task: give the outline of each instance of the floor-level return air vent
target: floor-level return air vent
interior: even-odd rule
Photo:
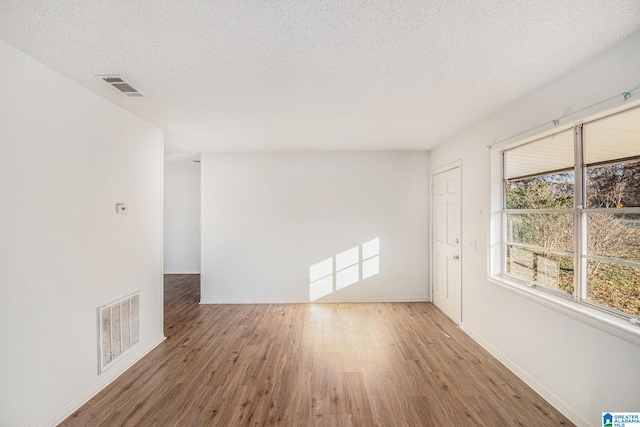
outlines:
[[[112,363],[139,342],[139,292],[134,293],[116,301],[98,308],[98,357],[99,361],[98,368],[98,373],[102,373],[111,366]]]

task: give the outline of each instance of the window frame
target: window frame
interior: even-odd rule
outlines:
[[[587,299],[587,267],[590,259],[609,263],[640,268],[640,263],[588,254],[587,229],[588,215],[600,213],[607,214],[623,214],[627,213],[640,214],[640,207],[603,208],[586,206],[587,169],[595,164],[586,164],[584,130],[584,125],[634,109],[640,109],[640,104],[635,105],[605,112],[595,117],[577,122],[569,126],[559,127],[523,140],[491,147],[492,195],[491,199],[492,213],[490,228],[490,238],[488,276],[490,282],[504,287],[550,307],[561,310],[566,314],[640,345],[640,316],[630,314]],[[574,230],[573,237],[573,260],[574,266],[573,295],[516,276],[507,272],[507,249],[514,244],[508,241],[507,219],[509,214],[524,214],[522,213],[559,214],[572,214]],[[570,129],[573,129],[574,181],[574,208],[546,209],[507,209],[507,195],[506,152],[539,141]],[[566,256],[570,254],[533,245],[529,248],[546,253],[559,253]],[[613,159],[611,165],[626,159]],[[561,172],[550,170],[548,174]]]
[[[576,299],[577,286],[575,273],[579,264],[577,259],[579,234],[577,228],[577,213],[576,213],[579,190],[578,166],[576,161],[577,151],[576,126],[569,128],[563,128],[555,132],[531,139],[523,143],[518,143],[501,150],[502,166],[502,204],[501,208],[502,216],[502,236],[501,275],[511,280],[525,284],[532,288],[536,288],[555,295],[561,298]],[[568,131],[573,128],[573,149],[574,167],[547,171],[542,173],[518,177],[518,179],[556,174],[573,171],[574,175],[574,202],[573,207],[548,209],[538,208],[507,208],[507,191],[509,180],[507,176],[507,152],[530,144],[534,144],[545,139]],[[573,295],[558,289],[554,289],[533,281],[527,281],[507,271],[507,252],[509,246],[532,250],[572,258],[574,264]],[[573,236],[572,252],[546,248],[534,245],[530,245],[509,241],[508,236],[508,218],[509,214],[550,214],[571,215],[574,227]]]

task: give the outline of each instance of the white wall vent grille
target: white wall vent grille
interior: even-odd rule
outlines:
[[[110,367],[113,362],[139,342],[139,292],[136,292],[121,299],[98,308],[98,373],[101,373]]]

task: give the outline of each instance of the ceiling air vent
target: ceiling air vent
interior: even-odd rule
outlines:
[[[98,77],[121,93],[128,97],[143,97],[144,95],[142,94],[133,87],[119,76],[115,75],[101,75],[96,77]]]

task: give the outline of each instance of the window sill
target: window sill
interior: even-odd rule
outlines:
[[[640,326],[633,325],[628,321],[565,298],[560,297],[535,288],[530,287],[511,279],[501,276],[489,276],[488,281],[493,284],[524,297],[528,299],[588,325],[627,341],[635,345],[640,346]]]

